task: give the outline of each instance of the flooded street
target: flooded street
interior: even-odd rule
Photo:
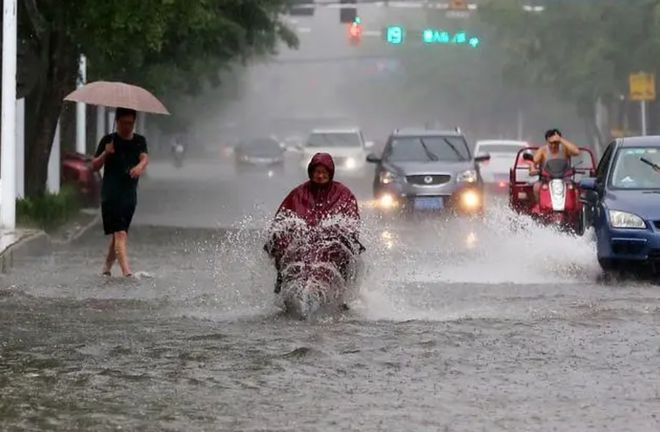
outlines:
[[[660,71],[660,0],[631,1],[471,0],[230,0],[130,2],[3,0],[0,239],[5,246],[23,237],[35,242],[13,245],[0,259],[0,432],[221,431],[660,432],[660,276],[605,274],[600,268],[635,273],[637,263],[660,269],[660,103],[655,82]],[[106,272],[113,251],[122,265]],[[103,216],[95,228],[79,231],[99,214]]]
[[[206,193],[200,194],[184,170],[167,174],[167,167],[156,164],[140,190],[141,198],[129,249],[138,277],[132,281],[99,277],[105,240],[98,229],[52,255],[24,258],[1,282],[0,305],[0,429],[10,431],[134,430],[147,431],[269,430],[312,431],[342,430],[539,431],[566,430],[656,431],[660,429],[660,311],[659,287],[644,281],[601,282],[591,239],[570,237],[527,223],[512,229],[509,210],[493,207],[483,223],[432,220],[414,224],[388,224],[366,211],[364,237],[368,269],[359,298],[344,315],[299,322],[282,315],[273,303],[274,272],[262,250],[264,225],[285,193],[300,179],[293,173],[270,179],[263,173],[223,176],[226,171],[192,160],[186,169],[205,174]],[[196,209],[205,200],[204,211],[175,213],[187,203]],[[245,198],[225,192],[235,187],[239,181]],[[369,184],[360,186],[368,197]]]

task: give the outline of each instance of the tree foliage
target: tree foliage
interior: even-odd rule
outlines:
[[[75,88],[78,56],[83,53],[88,57],[88,80],[121,80],[145,87],[165,99],[170,107],[177,96],[201,91],[207,85],[218,85],[221,69],[238,60],[244,61],[252,56],[273,53],[281,40],[291,47],[297,44],[295,36],[279,18],[286,0],[139,0],[115,0],[102,2],[95,0],[21,0],[19,11],[21,36],[30,40],[41,61],[41,72],[38,84],[28,97],[27,122],[27,187],[28,195],[40,195],[44,193],[48,157],[64,96]]]
[[[506,75],[511,81],[530,87],[550,87],[561,97],[574,103],[583,117],[592,116],[594,104],[599,97],[606,100],[627,94],[628,74],[639,71],[656,72],[659,64],[660,42],[660,0],[635,0],[634,5],[629,2],[617,0],[585,1],[558,0],[546,3],[546,9],[541,13],[526,12],[523,8],[524,0],[492,0],[479,10],[483,19],[492,25],[506,54]]]

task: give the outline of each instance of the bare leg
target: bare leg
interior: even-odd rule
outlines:
[[[540,182],[536,182],[533,186],[533,191],[535,200],[535,204],[539,204],[540,202],[540,190],[541,184]]]
[[[127,232],[125,231],[115,232],[114,235],[115,253],[124,276],[131,276],[132,274],[128,263],[127,246]]]
[[[103,274],[110,274],[112,268],[116,260],[115,240],[113,234],[110,241],[103,270]]]

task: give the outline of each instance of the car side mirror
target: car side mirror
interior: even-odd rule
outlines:
[[[589,191],[596,191],[597,189],[597,179],[593,177],[588,177],[590,178],[584,178],[580,180],[579,185],[581,189]]]
[[[381,159],[377,156],[374,154],[372,153],[368,155],[366,159],[368,163],[373,163],[377,164],[381,162]]]
[[[487,154],[481,154],[476,156],[474,160],[475,160],[476,163],[480,163],[485,162],[490,160],[491,158],[490,154],[486,153]]]
[[[366,149],[370,149],[374,147],[375,145],[376,144],[372,141],[366,141],[365,143],[365,147]]]

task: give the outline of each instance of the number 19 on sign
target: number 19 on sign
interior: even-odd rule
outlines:
[[[386,28],[386,37],[387,43],[395,45],[399,45],[403,43],[405,38],[405,32],[402,26],[391,26]]]

